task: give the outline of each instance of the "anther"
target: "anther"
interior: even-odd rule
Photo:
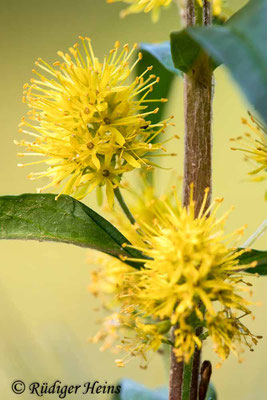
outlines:
[[[145,124],[147,125],[141,126],[141,130],[142,129],[146,130],[149,126],[149,124]]]
[[[108,177],[110,174],[110,172],[106,169],[105,168],[102,172],[102,174],[104,177]]]
[[[111,122],[111,120],[107,117],[106,116],[103,120],[106,125],[109,125]]]
[[[92,150],[95,146],[93,142],[89,142],[88,144],[87,142],[87,148],[90,150]]]

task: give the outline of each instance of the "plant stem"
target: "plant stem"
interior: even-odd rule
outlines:
[[[171,354],[171,364],[170,368],[169,389],[169,400],[182,400],[182,389],[183,375],[184,363],[182,362],[178,362],[175,354],[172,347]],[[175,325],[172,329],[172,341],[174,341],[175,335]]]
[[[124,213],[130,222],[134,225],[136,221],[135,220],[128,207],[124,200],[124,199],[118,186],[115,190],[114,188],[114,193],[118,202],[120,205]]]
[[[185,125],[185,147],[184,170],[184,205],[187,206],[189,201],[191,183],[194,183],[194,199],[196,203],[196,216],[197,216],[202,203],[205,188],[210,187],[209,198],[209,204],[211,193],[212,178],[211,151],[212,147],[211,134],[212,112],[213,82],[209,59],[204,52],[199,57],[194,67],[189,73],[185,74],[184,89]],[[211,22],[211,6],[210,1],[204,0],[203,7],[203,22],[205,25]],[[191,10],[191,5],[192,1],[188,0],[190,10],[186,13],[187,19],[187,26],[195,25],[195,17]]]
[[[208,56],[202,52],[193,68],[184,77],[184,99],[185,133],[184,174],[183,189],[184,193],[183,202],[184,206],[188,206],[190,195],[191,185],[193,182],[195,206],[195,217],[197,217],[203,201],[204,191],[208,186],[210,188],[208,201],[205,207],[209,207],[212,188],[212,158],[211,154],[212,146],[211,132],[212,118],[213,78]],[[170,389],[169,400],[183,400],[183,379],[184,371],[190,373],[186,368],[182,362],[178,362],[172,349],[170,377]],[[190,400],[197,400],[199,388],[199,374],[201,358],[201,351],[196,348],[192,361],[190,393]],[[196,22],[195,9],[195,0],[187,0],[185,12],[186,26],[193,26],[200,23],[199,15]],[[207,25],[211,24],[212,15],[211,6],[211,1],[203,0],[203,8],[202,21],[203,25]],[[203,329],[198,329],[196,333],[200,336]]]
[[[189,363],[184,363],[183,377],[182,396],[182,400],[190,400],[191,384],[191,380],[193,363],[193,359],[192,357]]]
[[[199,384],[199,372],[201,360],[201,350],[197,348],[196,348],[193,356],[192,367],[191,376],[190,395],[189,399],[192,400],[197,400],[198,398]],[[202,328],[196,332],[199,337],[202,332]]]
[[[204,400],[206,399],[206,395],[208,391],[210,380],[210,379],[212,372],[212,366],[210,362],[206,360],[206,361],[203,362],[201,368],[201,378],[199,388],[199,400]]]
[[[185,109],[185,148],[184,171],[184,205],[187,206],[189,201],[191,183],[193,183],[194,199],[196,204],[195,211],[195,218],[198,214],[203,200],[204,190],[208,187],[210,188],[208,201],[205,207],[209,207],[212,189],[212,135],[211,131],[212,123],[213,77],[208,56],[203,53],[199,58],[192,71],[185,75],[184,97]],[[199,388],[199,373],[201,358],[201,350],[196,348],[193,358],[191,383],[190,400],[197,400]],[[212,17],[211,1],[203,0],[203,25],[210,25]],[[194,18],[190,14],[186,25],[195,25]],[[196,334],[200,336],[202,332],[202,328],[197,330]]]

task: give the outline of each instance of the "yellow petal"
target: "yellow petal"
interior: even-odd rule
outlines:
[[[132,166],[135,168],[140,168],[141,166],[140,164],[133,156],[128,153],[124,152],[123,154],[123,158]]]
[[[108,203],[110,208],[113,209],[114,205],[114,192],[112,183],[109,181],[107,181],[106,184],[106,192]]]

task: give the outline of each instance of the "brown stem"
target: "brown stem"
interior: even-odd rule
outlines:
[[[212,79],[212,74],[210,70],[209,60],[206,54],[202,54],[194,67],[189,73],[185,75],[184,91],[185,117],[185,149],[184,172],[184,205],[188,205],[190,193],[190,184],[194,183],[194,199],[196,203],[196,216],[197,216],[203,200],[204,190],[208,187],[210,188],[209,197],[209,201],[211,196],[212,174],[212,164],[211,151],[212,147],[211,134],[212,112],[212,94],[213,90]]]
[[[182,362],[178,362],[176,356],[173,351],[172,347],[171,354],[171,364],[170,368],[169,389],[169,400],[182,400],[182,391],[183,375],[184,363]],[[174,330],[175,332],[175,327],[173,327],[172,332],[172,339],[174,342],[175,335]]]
[[[172,347],[171,356],[170,376],[169,383],[169,400],[182,400],[182,390],[183,378],[184,362],[178,362]],[[187,0],[185,12],[185,18],[187,26],[193,26],[195,23],[195,11],[194,0]],[[175,335],[175,326],[172,331],[172,338],[174,343]]]
[[[207,26],[212,24],[212,0],[204,0],[203,5],[203,25]]]
[[[191,183],[194,183],[194,198],[196,202],[196,217],[201,206],[205,188],[210,187],[210,192],[209,197],[211,196],[212,176],[212,160],[211,155],[212,145],[211,136],[212,114],[213,81],[209,58],[205,53],[202,53],[191,71],[187,74],[185,74],[184,93],[185,119],[185,148],[184,171],[184,205],[188,205]],[[206,26],[211,23],[211,1],[204,0],[203,7],[203,22]],[[192,12],[192,1],[188,0],[187,25],[190,26],[195,24],[195,18]]]
[[[210,361],[205,360],[202,364],[201,369],[201,378],[199,388],[199,400],[205,400],[208,389],[211,376],[212,372],[212,366],[210,362]]]
[[[208,187],[210,188],[208,200],[206,206],[207,208],[210,202],[212,185],[212,160],[211,156],[212,144],[211,136],[212,114],[213,81],[209,58],[205,53],[202,53],[191,71],[185,74],[184,85],[185,130],[185,148],[184,171],[184,180],[183,184],[184,192],[183,205],[187,206],[189,202],[191,184],[194,183],[195,216],[197,216],[203,200],[204,190]],[[169,400],[182,400],[183,380],[184,363],[178,362],[172,350],[171,357]],[[199,377],[199,373],[201,358],[201,351],[196,349],[193,358],[191,383],[190,394],[190,400],[198,400]],[[196,26],[195,7],[195,0],[187,0],[185,12],[186,26]],[[211,22],[212,15],[211,8],[211,1],[203,0],[203,24],[208,26]],[[196,335],[201,335],[203,329],[198,329]],[[174,341],[174,327],[172,333]]]
[[[195,24],[195,0],[187,0],[186,8],[185,11],[185,15],[186,25],[189,26],[194,26]]]
[[[191,186],[193,182],[193,186],[195,205],[195,216],[197,217],[203,200],[204,190],[208,187],[210,188],[208,200],[206,206],[207,208],[210,202],[212,187],[212,132],[211,134],[212,121],[213,76],[210,66],[210,60],[206,54],[202,53],[191,71],[185,75],[184,92],[185,120],[185,148],[184,171],[184,197],[183,202],[186,207],[189,202]],[[190,394],[190,400],[197,400],[199,388],[199,373],[201,358],[201,350],[196,349],[193,358]],[[211,24],[212,13],[211,8],[211,2],[208,0],[204,0],[203,5],[203,24],[207,25]],[[192,1],[188,1],[189,9],[187,13],[187,26],[191,26],[196,24],[194,15],[191,13]],[[196,332],[199,337],[202,332],[202,327]]]
[[[190,400],[194,400],[198,399],[199,376],[199,371],[201,359],[201,350],[197,348],[196,348],[194,353],[192,367],[191,383],[190,388]],[[202,327],[201,329],[197,330],[196,334],[199,336],[202,332]]]

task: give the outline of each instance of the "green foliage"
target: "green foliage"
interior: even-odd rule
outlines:
[[[221,64],[225,64],[234,78],[240,86],[247,98],[259,113],[263,119],[267,122],[267,112],[266,107],[267,97],[267,93],[266,89],[267,85],[267,54],[266,50],[267,34],[266,26],[267,12],[267,0],[251,0],[248,4],[241,9],[222,26],[200,27],[189,28],[171,34],[171,45],[173,58],[175,67],[187,72],[192,68],[197,59],[200,52],[200,47],[204,50],[212,57],[215,67]]]
[[[127,250],[122,248],[122,244],[128,242],[126,238],[110,223],[87,206],[67,195],[62,195],[56,200],[54,194],[25,194],[17,196],[6,196],[0,197],[0,239],[17,239],[61,242],[94,249],[98,250],[116,257],[122,256],[140,257],[143,255],[137,251],[131,249]],[[138,267],[139,263],[134,263],[128,262],[128,264]]]
[[[195,63],[201,51],[201,47],[191,36],[188,32],[186,28],[181,31],[171,33],[171,51],[175,67],[182,71],[186,73],[190,71]]]
[[[217,393],[216,393],[214,385],[211,382],[209,385],[208,391],[206,396],[206,400],[217,400]]]
[[[114,395],[113,400],[168,400],[168,388],[161,388],[153,390],[147,388],[131,380],[125,379],[118,384],[121,386],[121,390],[120,394]],[[210,384],[206,398],[206,400],[217,400],[217,397],[214,386]]]
[[[137,76],[140,76],[146,68],[152,65],[154,69],[150,72],[161,78],[160,81],[153,87],[153,91],[147,96],[147,99],[155,99],[168,98],[172,83],[174,79],[175,75],[180,75],[180,71],[174,67],[171,55],[170,46],[169,41],[155,44],[145,43],[140,43],[139,48],[143,56],[137,65],[136,72]],[[148,103],[147,111],[155,110],[155,105],[160,108],[158,114],[151,114],[149,118],[153,124],[157,123],[163,119],[166,106],[167,103]]]
[[[166,388],[163,388],[154,390],[148,389],[144,386],[133,381],[132,380],[124,379],[119,383],[121,386],[121,391],[119,395],[115,395],[112,400],[167,400],[168,398],[168,392]]]
[[[140,65],[143,67],[139,70],[143,70],[145,66],[154,65],[155,59],[159,62],[160,68],[164,67],[163,71],[166,70],[170,72],[175,75],[182,75],[174,66],[171,53],[170,42],[165,40],[165,42],[155,43],[140,43],[139,48],[143,55],[145,59],[141,60]],[[143,60],[143,66],[141,65]],[[151,60],[151,62],[148,61]]]
[[[61,242],[94,249],[111,255],[118,258],[121,255],[133,258],[144,258],[141,253],[133,249],[123,249],[122,245],[128,241],[114,226],[87,206],[67,195],[62,195],[55,201],[55,194],[24,194],[17,196],[4,196],[0,197],[0,239],[16,239]],[[267,274],[267,251],[253,250],[242,255],[239,260],[241,265],[256,261],[258,263],[257,267],[249,269],[249,272],[263,275]],[[125,260],[125,262],[137,268],[142,264]]]
[[[243,254],[239,257],[239,261],[240,265],[242,265],[250,263],[256,261],[258,265],[254,268],[247,269],[246,271],[253,274],[257,273],[258,274],[263,276],[267,275],[267,251],[263,251],[255,250],[254,249],[249,252],[247,252]]]

